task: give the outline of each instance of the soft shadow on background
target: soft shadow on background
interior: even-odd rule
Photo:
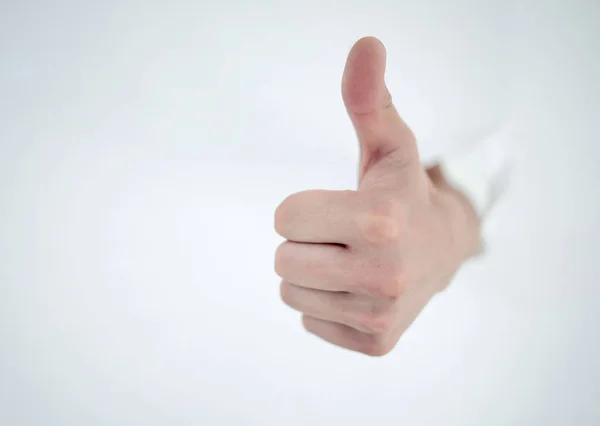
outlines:
[[[496,2],[492,1],[358,2],[188,2],[128,1],[87,2],[61,0],[6,2],[0,6],[0,425],[304,425],[308,424],[453,425],[600,425],[599,267],[596,258],[599,224],[600,46],[600,4],[590,1]],[[373,359],[328,346],[301,330],[300,318],[278,300],[278,281],[272,269],[272,254],[279,241],[272,229],[272,211],[288,193],[310,188],[350,188],[355,184],[356,142],[339,98],[339,81],[347,51],[355,40],[367,34],[382,38],[389,51],[388,81],[400,111],[427,145],[423,156],[434,156],[443,140],[472,136],[473,130],[493,128],[509,111],[516,124],[510,143],[515,166],[511,189],[489,222],[490,239],[488,255],[466,266],[448,291],[435,299],[387,358]]]

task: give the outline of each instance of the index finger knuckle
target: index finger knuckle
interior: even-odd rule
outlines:
[[[374,245],[383,246],[388,245],[397,241],[401,233],[402,217],[402,206],[400,202],[393,200],[377,201],[367,208],[360,216],[358,221],[358,225],[365,239]]]

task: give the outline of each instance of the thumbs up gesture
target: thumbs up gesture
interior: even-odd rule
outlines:
[[[347,111],[354,126],[360,145],[359,187],[356,191],[309,190],[291,195],[282,202],[275,212],[275,230],[287,240],[278,247],[275,256],[275,270],[282,279],[280,296],[287,305],[303,313],[303,324],[308,331],[335,345],[374,356],[382,356],[391,351],[402,334],[432,297],[447,286],[462,263],[477,252],[479,244],[479,222],[476,214],[465,196],[446,181],[438,166],[427,170],[421,165],[414,135],[396,111],[384,80],[386,53],[382,43],[373,38],[363,38],[356,43],[349,55],[343,77],[342,92]]]

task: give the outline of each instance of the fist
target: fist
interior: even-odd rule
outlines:
[[[309,190],[291,195],[280,204],[275,213],[275,230],[286,239],[277,249],[275,256],[275,271],[281,278],[281,299],[292,308],[303,313],[303,325],[310,332],[333,344],[370,355],[381,356],[391,351],[403,333],[431,298],[448,284],[463,261],[475,252],[478,244],[478,223],[475,213],[464,196],[448,184],[438,168],[427,170],[422,167],[414,135],[397,113],[384,81],[386,53],[382,44],[374,38],[365,38],[356,43],[348,57],[342,83],[342,96],[360,144],[359,184],[356,191]]]

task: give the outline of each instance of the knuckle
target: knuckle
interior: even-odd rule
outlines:
[[[380,337],[373,337],[365,342],[362,348],[361,352],[367,355],[374,357],[381,357],[386,355],[391,352],[394,347],[395,346],[387,342],[384,338]]]
[[[378,245],[385,245],[394,241],[398,233],[397,225],[392,218],[374,215],[371,215],[364,220],[363,231],[368,241]]]
[[[409,286],[411,281],[408,270],[401,262],[397,262],[388,268],[385,272],[382,278],[383,282],[382,288],[383,290],[383,296],[393,299],[396,299],[400,297],[405,293]]]
[[[396,242],[399,237],[401,229],[401,206],[399,202],[390,200],[386,200],[375,203],[366,212],[362,214],[359,222],[359,226],[363,233],[365,238],[372,243],[378,245],[386,245]]]
[[[366,314],[364,314],[361,320],[361,325],[363,329],[369,333],[374,334],[378,334],[385,333],[392,329],[393,325],[393,319],[391,315],[384,310],[377,308],[369,310]]]
[[[374,297],[396,300],[402,296],[408,288],[410,284],[410,279],[405,269],[395,264],[390,266],[386,266],[383,264],[379,264],[375,267],[377,271],[373,275],[375,279],[370,280],[367,286],[367,292]]]

